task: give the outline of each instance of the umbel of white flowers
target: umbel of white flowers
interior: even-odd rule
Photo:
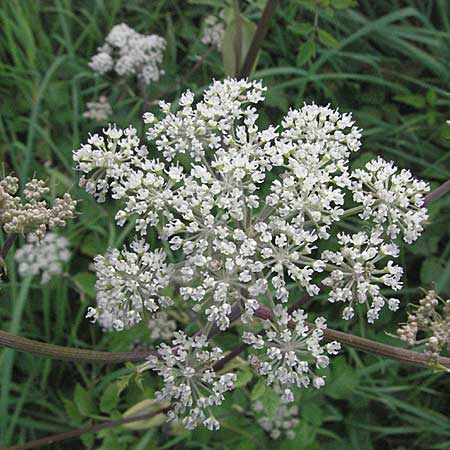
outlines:
[[[98,303],[87,315],[101,324],[105,320],[118,330],[132,326],[150,315],[174,305],[166,291],[169,284],[175,283],[183,300],[210,326],[215,323],[222,331],[229,327],[232,307],[240,304],[242,321],[249,329],[242,338],[257,351],[249,359],[286,402],[294,400],[293,387],[322,386],[325,379],[312,371],[328,366],[328,354],[337,354],[339,343],[320,345],[326,322],[324,317],[317,318],[314,326],[308,326],[303,310],[288,316],[289,282],[313,296],[326,292],[330,302],[344,304],[343,317],[350,320],[357,305],[366,306],[368,322],[374,322],[385,304],[394,311],[399,307],[399,300],[384,298],[381,288],[401,289],[402,268],[393,262],[400,252],[396,241],[413,242],[421,234],[427,215],[422,203],[429,185],[380,158],[368,163],[364,169],[349,170],[349,156],[360,149],[361,131],[353,125],[351,115],[313,104],[289,111],[279,125],[260,129],[255,104],[263,101],[265,88],[257,81],[227,79],[214,82],[196,104],[190,91],[182,95],[176,112],[168,103],[160,102],[161,117],[146,112],[147,136],[152,151],[141,143],[134,128],[120,129],[111,125],[102,135],[94,134],[73,156],[82,175],[81,183],[101,202],[108,193],[121,204],[115,219],[120,226],[134,219],[137,238],[128,249],[114,250],[96,259]],[[178,399],[181,403],[174,414],[184,417],[190,427],[201,421],[211,428],[218,427],[209,406],[219,404],[225,391],[231,389],[232,377],[218,388],[216,376],[208,375],[206,382],[200,374],[210,373],[215,357],[170,359],[166,347],[160,347],[161,359],[150,361],[150,366],[165,377],[164,364],[176,368],[178,377],[189,378],[193,394],[181,400],[177,385],[166,385],[161,397]],[[253,315],[260,303],[272,309],[274,320],[265,334],[254,333]],[[364,220],[364,232],[350,234],[340,227],[352,215]],[[150,226],[164,244],[163,249],[151,250],[145,240]],[[198,383],[208,384],[217,395],[208,401],[192,387]],[[176,341],[172,352],[188,352],[186,340]],[[319,244],[326,241],[328,250],[320,252]],[[294,329],[288,329],[289,320],[297,323]]]
[[[105,42],[102,46],[98,48],[98,53],[93,56],[89,64],[94,71],[102,75],[114,70],[118,76],[124,77],[135,75],[146,84],[158,81],[160,77],[165,72],[160,68],[163,58],[163,52],[166,46],[165,39],[157,35],[143,35],[123,23],[114,26],[106,37]]]

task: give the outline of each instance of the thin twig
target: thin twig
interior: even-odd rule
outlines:
[[[51,444],[75,438],[80,436],[86,433],[95,432],[105,429],[114,427],[125,424],[149,419],[159,414],[166,414],[170,409],[170,407],[165,407],[149,413],[136,416],[126,417],[116,420],[105,421],[105,422],[90,426],[76,429],[70,431],[52,435],[39,439],[1,449],[0,450],[25,450],[32,449]]]
[[[262,45],[264,39],[268,31],[271,19],[275,12],[278,2],[278,0],[268,0],[256,30],[249,49],[241,69],[239,73],[239,78],[247,78],[250,74],[254,65],[259,51]]]
[[[440,198],[450,191],[450,179],[444,183],[436,189],[431,192],[425,197],[424,201],[424,205],[426,206],[433,201],[434,201]]]

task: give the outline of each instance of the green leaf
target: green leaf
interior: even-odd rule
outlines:
[[[431,256],[426,259],[423,263],[421,267],[420,274],[421,281],[423,285],[431,286],[440,276],[445,269],[446,265],[443,259],[435,256]]]
[[[331,366],[331,376],[327,378],[327,382],[325,386],[325,392],[334,399],[348,399],[354,390],[359,384],[359,375],[346,361],[344,357],[340,357],[335,359],[335,360]]]
[[[324,30],[320,29],[318,31],[318,39],[320,43],[328,47],[333,48],[337,48],[340,46],[340,42],[336,39],[329,33]]]
[[[68,399],[63,399],[63,402],[66,413],[70,421],[74,422],[76,424],[80,424],[82,420],[82,417],[79,410],[75,404],[75,403]]]
[[[356,5],[356,1],[354,0],[332,0],[331,2],[331,6],[334,8],[339,10],[349,8]]]
[[[80,249],[81,253],[87,256],[94,257],[99,254],[103,254],[106,250],[105,239],[100,238],[96,233],[91,233],[85,236],[81,244]]]
[[[262,405],[263,403],[264,410],[268,415],[270,417],[274,417],[280,405],[280,396],[272,389],[267,388],[269,389],[266,389],[264,394],[261,399]]]
[[[95,414],[96,410],[94,402],[89,391],[88,391],[79,384],[77,384],[75,388],[74,400],[77,407],[79,411],[82,415],[86,415]]]
[[[169,403],[162,404],[153,399],[145,399],[128,409],[123,415],[123,417],[127,417],[146,414],[151,413],[163,407],[169,406]],[[164,413],[160,413],[150,418],[145,420],[130,423],[123,425],[126,428],[134,430],[140,430],[158,426],[167,421],[167,419]]]
[[[96,276],[92,273],[88,272],[80,272],[73,276],[72,278],[77,287],[84,293],[90,297],[95,298],[96,294],[95,285],[96,280]]]
[[[225,75],[229,76],[237,76],[242,66],[251,44],[257,26],[243,16],[239,14],[229,23],[225,31],[222,49],[222,55]]]
[[[84,434],[80,436],[80,438],[82,442],[86,449],[87,450],[89,450],[93,448],[95,440],[95,436],[94,433],[84,433]]]
[[[119,387],[116,382],[108,386],[103,393],[100,400],[100,410],[103,412],[108,413],[115,409],[119,403],[120,397]]]
[[[302,417],[311,424],[316,426],[320,426],[322,422],[323,418],[323,414],[322,409],[317,403],[313,402],[303,402],[300,409]]]
[[[242,387],[246,385],[252,380],[253,376],[253,374],[251,370],[247,368],[243,368],[239,370],[236,372],[237,379],[235,383],[236,388]]]
[[[264,379],[260,378],[253,388],[252,390],[251,397],[252,400],[256,400],[260,398],[265,392],[267,387]]]
[[[427,103],[431,106],[433,106],[433,107],[437,105],[437,96],[436,92],[432,90],[428,90],[426,96]]]
[[[394,100],[395,100],[400,103],[415,107],[418,109],[425,107],[426,103],[426,99],[423,95],[415,94],[409,94],[407,95],[398,95],[394,96]]]
[[[300,48],[298,53],[296,63],[297,61],[297,66],[302,66],[307,62],[311,60],[315,53],[315,42],[313,36],[311,36]]]
[[[314,28],[312,24],[308,23],[294,23],[296,24],[289,25],[288,28],[292,33],[300,35],[305,36],[312,32]]]

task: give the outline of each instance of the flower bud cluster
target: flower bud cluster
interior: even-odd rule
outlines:
[[[106,37],[104,45],[98,48],[98,53],[92,57],[89,66],[96,72],[102,75],[114,70],[118,76],[125,77],[136,75],[143,83],[148,84],[159,81],[160,76],[165,72],[160,68],[163,58],[163,52],[166,46],[165,39],[157,35],[143,35],[137,32],[126,24],[122,23],[114,26]]]
[[[284,437],[284,436],[289,439],[294,439],[296,435],[294,430],[300,422],[298,418],[299,414],[298,407],[295,405],[289,406],[285,404],[281,404],[274,413],[273,415],[268,415],[264,414],[264,408],[261,401],[256,401],[253,405],[253,409],[258,416],[257,420],[259,424],[270,436],[274,440]]]
[[[110,117],[112,113],[112,109],[107,97],[103,95],[99,97],[98,101],[87,102],[87,110],[83,113],[83,117],[89,119],[94,120],[98,122],[104,122]]]
[[[446,350],[450,350],[450,299],[445,301],[433,291],[428,291],[425,296],[419,301],[419,305],[414,305],[413,311],[408,314],[407,322],[398,329],[397,333],[402,341],[411,346],[421,344],[425,344],[426,353],[432,361],[442,352]],[[418,336],[419,332],[422,336]]]
[[[42,198],[49,193],[49,189],[42,180],[33,179],[26,183],[23,192],[23,201],[18,194],[19,188],[19,179],[13,176],[8,176],[0,182],[0,225],[7,234],[19,234],[32,233],[39,239],[43,238],[47,230],[57,227],[64,227],[67,219],[74,217],[76,203],[67,192],[63,197],[55,199],[52,207]]]
[[[158,347],[158,356],[149,356],[147,364],[148,368],[154,370],[163,377],[164,387],[156,393],[157,400],[161,402],[171,402],[173,409],[168,414],[170,420],[177,420],[181,418],[184,426],[189,430],[194,429],[200,422],[210,430],[217,430],[220,426],[212,411],[212,407],[221,405],[224,399],[224,393],[233,390],[237,375],[230,373],[219,375],[215,372],[213,365],[223,357],[223,351],[218,347],[210,348],[206,336],[202,335],[191,337],[186,336],[182,331],[175,332],[175,337],[172,342],[173,346],[162,344]]]
[[[69,243],[67,239],[52,232],[48,232],[41,240],[32,235],[28,235],[27,243],[15,252],[15,258],[18,264],[18,269],[19,273],[22,277],[29,276],[35,276],[41,273],[41,284],[45,284],[51,279],[63,273],[64,265],[71,259],[71,253]]]

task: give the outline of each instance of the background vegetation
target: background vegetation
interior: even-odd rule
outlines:
[[[77,185],[78,176],[72,169],[72,151],[101,125],[82,119],[85,103],[110,85],[96,77],[86,64],[113,25],[124,22],[143,33],[157,33],[168,39],[163,80],[146,91],[115,82],[110,93],[114,123],[141,127],[140,117],[145,101],[160,97],[174,102],[186,87],[200,93],[213,79],[224,77],[221,54],[210,51],[193,74],[191,69],[208,50],[200,41],[202,20],[207,15],[218,11],[221,1],[188,2],[172,0],[40,0],[3,0],[0,4],[0,146],[1,176],[13,170],[24,180],[33,175],[48,180],[54,196],[69,190],[79,201],[79,216],[63,231],[75,251],[67,275],[42,287],[37,280],[19,279],[12,256],[8,260],[8,277],[0,292],[0,329],[50,343],[106,350],[127,350],[138,340],[145,346],[147,331],[137,326],[133,331],[106,334],[83,318],[87,307],[94,302],[94,275],[88,270],[92,257],[126,241],[127,230],[115,228],[113,203],[100,206]],[[343,0],[281,0],[252,77],[263,79],[268,88],[262,122],[277,123],[289,108],[313,101],[353,112],[358,126],[364,129],[363,150],[352,162],[356,167],[377,154],[395,161],[435,187],[450,177],[450,128],[445,121],[450,118],[450,6],[447,0],[361,0],[349,7],[352,2]],[[221,430],[214,433],[201,429],[192,433],[166,424],[135,431],[121,427],[83,436],[82,440],[51,446],[56,449],[231,449],[238,450],[265,449],[450,449],[449,374],[435,373],[348,349],[331,365],[326,387],[320,391],[305,390],[299,402],[300,420],[295,441],[271,441],[252,418],[238,411],[249,410],[252,399],[265,397],[255,380],[240,371],[241,387],[229,396]],[[111,417],[120,417],[124,410],[152,395],[158,386],[157,378],[146,375],[141,388],[133,381],[118,399],[116,381],[131,371],[125,367],[64,363],[3,350],[0,354],[0,446],[7,446]],[[406,276],[401,298],[403,304],[419,299],[419,286],[434,287],[443,295],[450,295],[450,201],[448,196],[431,205],[431,222],[422,239],[402,253]],[[406,316],[386,312],[374,326],[368,326],[362,317],[348,325],[336,316],[329,319],[332,327],[399,346],[399,341],[389,335]],[[265,1],[240,2],[247,18],[257,24]],[[231,336],[221,342],[228,349],[236,345],[238,338]],[[181,312],[177,321],[187,323],[190,319]]]

